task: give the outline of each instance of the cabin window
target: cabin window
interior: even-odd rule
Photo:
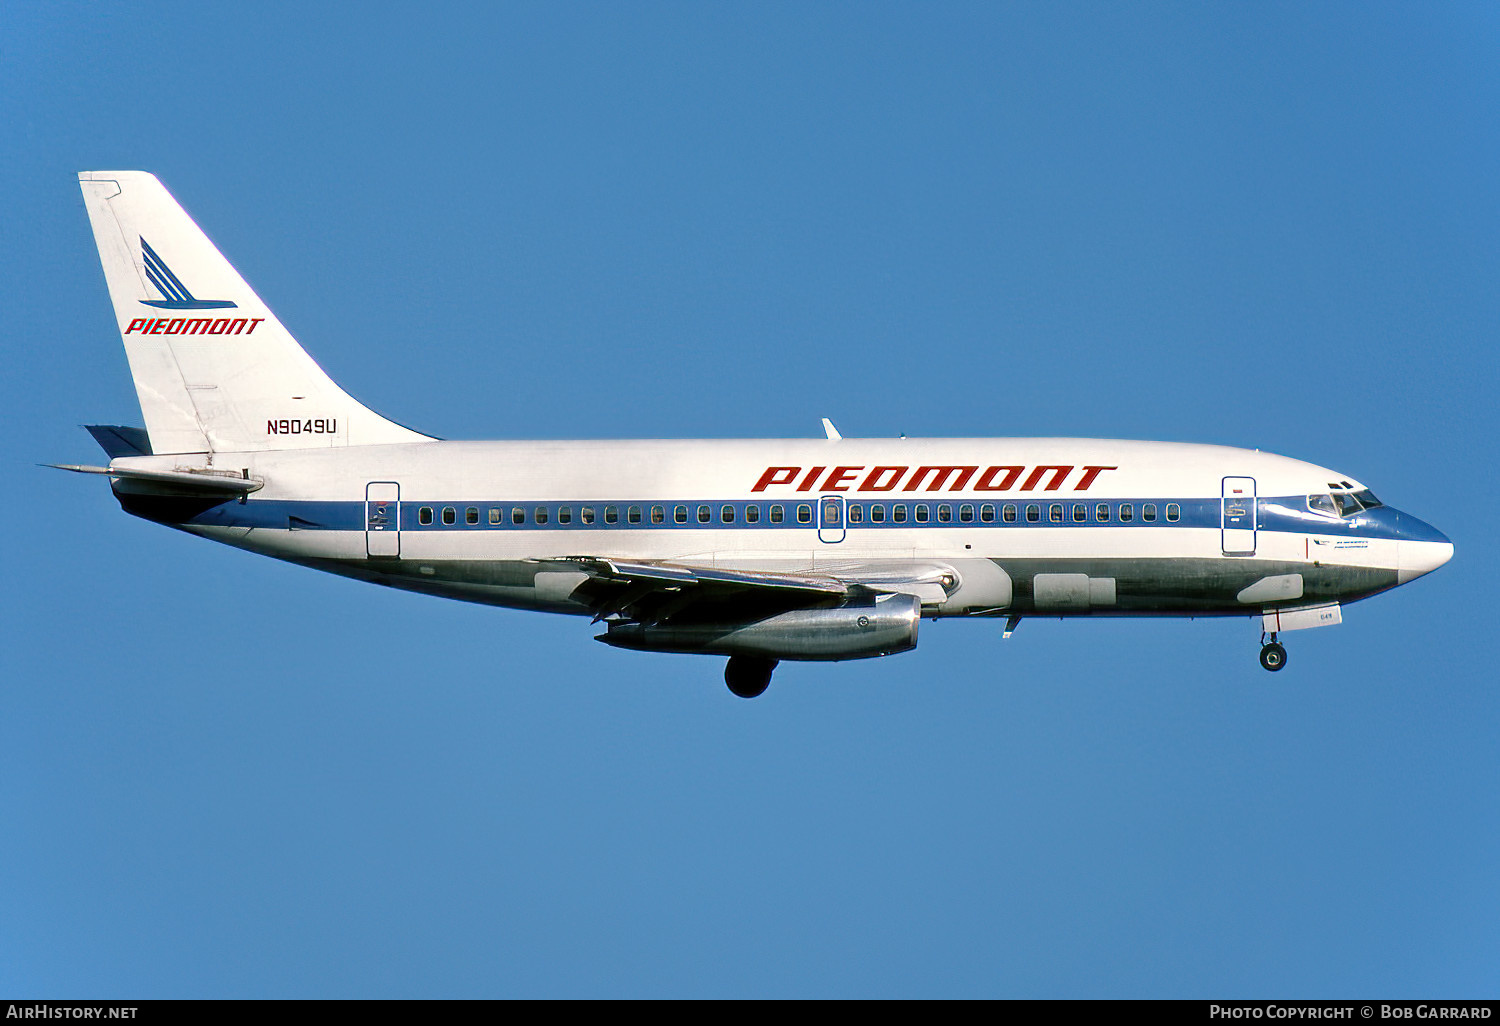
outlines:
[[[774,524],[782,523],[784,519],[784,507],[778,504],[769,507],[769,521]]]
[[[420,525],[427,526],[432,524],[433,520],[433,508],[424,506],[419,508],[418,515],[418,521]]]
[[[1012,504],[1006,504],[1002,509],[1002,518],[1005,523],[1015,523],[1017,520],[1018,509],[1016,505]]]
[[[629,506],[627,512],[627,519],[629,524],[640,524],[642,521],[642,508],[638,506]]]
[[[442,511],[442,523],[446,526],[450,526],[456,523],[456,510],[452,507],[444,507]]]
[[[847,519],[849,524],[859,524],[863,522],[863,510],[861,506],[857,504],[852,503],[847,506]]]
[[[688,521],[688,508],[684,505],[679,505],[674,507],[673,516],[674,522],[678,524],[686,524]]]
[[[1109,505],[1105,503],[1098,503],[1095,508],[1095,519],[1099,522],[1108,522],[1111,518]]]
[[[812,517],[812,507],[808,504],[799,504],[796,508],[796,515],[798,524],[806,524],[811,523]]]
[[[745,508],[745,520],[747,524],[753,524],[758,523],[760,516],[760,506],[751,504]]]
[[[570,524],[572,519],[572,512],[570,506],[561,506],[557,512],[557,522],[560,524]]]
[[[721,506],[720,517],[721,523],[728,524],[734,523],[735,519],[735,508],[731,505],[725,505]]]
[[[653,524],[661,524],[665,522],[665,512],[664,507],[658,505],[650,507],[650,522]]]
[[[465,515],[465,520],[467,525],[477,525],[479,522],[479,510],[475,507],[467,507]]]
[[[959,520],[962,522],[972,522],[974,519],[974,506],[966,504],[959,507]]]
[[[1153,503],[1145,503],[1142,508],[1142,520],[1148,522],[1155,522],[1157,518],[1157,506]]]
[[[1132,503],[1123,503],[1119,509],[1119,520],[1122,522],[1131,522],[1134,518],[1134,508]]]
[[[614,525],[618,523],[619,516],[617,506],[610,505],[605,507],[603,513],[603,517],[605,525]]]
[[[882,504],[874,503],[869,508],[871,523],[883,523],[885,520],[885,508]]]
[[[892,521],[898,523],[906,523],[908,516],[908,512],[907,507],[903,504],[894,504],[891,511]]]
[[[593,507],[586,506],[581,508],[580,513],[580,522],[586,525],[592,525],[595,521],[595,512]]]
[[[1034,523],[1038,522],[1040,518],[1040,510],[1038,505],[1027,505],[1025,514],[1027,522]]]
[[[500,508],[496,507],[490,507],[488,515],[488,520],[490,525],[497,526],[501,524],[502,520],[502,512]]]
[[[706,524],[711,522],[711,511],[709,505],[699,505],[697,508],[697,520],[699,523]]]
[[[914,520],[919,523],[924,523],[928,522],[930,515],[929,507],[924,503],[914,504]]]
[[[939,504],[937,507],[937,521],[944,523],[951,522],[952,516],[952,508],[947,504]]]
[[[525,512],[523,508],[515,506],[512,510],[512,521],[514,525],[523,525],[525,522]]]
[[[549,517],[549,512],[547,506],[537,506],[534,511],[534,522],[539,525],[544,525],[548,523]]]
[[[1063,523],[1063,506],[1060,504],[1050,504],[1048,513],[1050,522],[1055,523]]]
[[[992,504],[982,504],[979,511],[980,521],[986,523],[993,523],[996,519],[996,507]]]
[[[1180,505],[1173,503],[1166,506],[1166,520],[1170,522],[1177,522],[1180,518]]]

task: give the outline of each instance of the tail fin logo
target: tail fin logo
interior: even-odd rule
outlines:
[[[142,236],[140,240],[144,265],[148,278],[165,298],[158,300],[142,300],[142,304],[162,309],[183,310],[237,308],[237,303],[226,300],[204,300],[195,298]]]

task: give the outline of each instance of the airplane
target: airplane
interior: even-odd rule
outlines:
[[[138,171],[92,171],[78,176],[145,425],[88,427],[109,458],[108,466],[50,465],[105,477],[126,513],[238,548],[355,579],[469,602],[590,617],[599,641],[624,649],[728,656],[724,676],[731,693],[747,699],[763,694],[781,660],[848,660],[914,650],[922,618],[1003,618],[1008,639],[1024,617],[1242,616],[1261,619],[1261,666],[1275,672],[1287,665],[1280,632],[1339,624],[1344,605],[1409,582],[1447,563],[1454,545],[1435,527],[1380,502],[1366,485],[1338,471],[1258,450],[1204,444],[1067,438],[845,439],[826,418],[823,438],[765,440],[450,441],[400,426],[356,401],[329,378],[153,175]]]

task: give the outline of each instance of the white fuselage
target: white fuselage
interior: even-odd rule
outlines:
[[[1452,546],[1428,526],[1384,506],[1343,517],[1312,510],[1307,497],[1363,491],[1364,486],[1318,466],[1264,452],[1211,445],[1077,439],[840,439],[836,440],[432,442],[214,454],[212,464],[265,482],[243,501],[226,500],[175,521],[187,530],[262,553],[384,583],[487,603],[579,613],[592,611],[571,596],[581,576],[545,562],[580,555],[774,571],[822,571],[866,581],[902,573],[944,582],[922,594],[925,614],[1257,614],[1273,608],[1357,599],[1392,586],[1445,562]],[[114,465],[169,469],[203,465],[204,456],[117,459]]]

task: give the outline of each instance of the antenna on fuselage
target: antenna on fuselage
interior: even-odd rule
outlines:
[[[822,420],[822,425],[828,440],[841,440],[843,437],[829,418],[825,417]]]

